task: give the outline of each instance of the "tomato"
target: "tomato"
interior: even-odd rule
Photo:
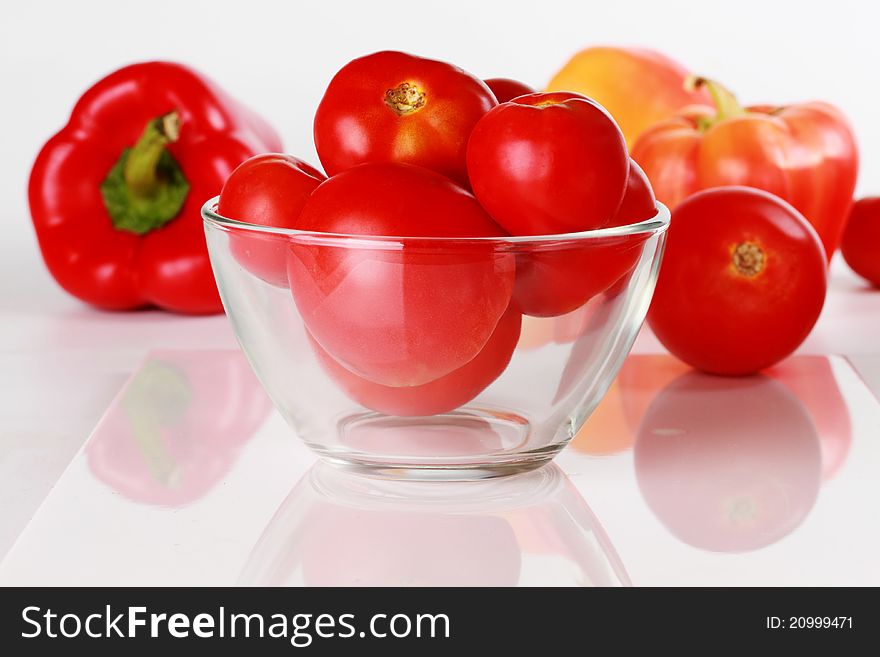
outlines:
[[[815,231],[794,207],[769,193],[746,187],[722,187],[697,193],[679,205],[672,216],[662,268],[648,317],[651,328],[669,351],[692,366],[708,372],[729,375],[751,374],[775,363],[793,352],[808,335],[822,310],[827,286],[824,250]]]
[[[617,226],[627,225],[644,221],[657,214],[656,200],[651,183],[643,170],[634,160],[630,159],[630,166],[625,193],[621,202],[610,225]]]
[[[500,237],[504,234],[466,190],[440,175],[418,167],[391,163],[364,164],[339,174],[321,184],[306,203],[298,223],[303,230],[359,235],[398,236],[374,242],[335,240],[334,245],[294,239],[288,261],[288,273],[294,299],[308,329],[317,342],[348,370],[377,383],[395,386],[424,384],[456,370],[475,357],[487,342],[510,302],[516,263],[512,254],[495,251],[491,243],[435,240],[407,240],[406,237]]]
[[[359,164],[369,162],[399,162],[417,165],[437,171],[462,184],[467,185],[466,147],[469,134],[476,122],[497,103],[491,90],[479,79],[452,65],[399,52],[383,51],[353,60],[341,69],[330,82],[315,114],[314,135],[318,155],[326,171],[330,176]]]
[[[517,255],[517,274],[513,297],[523,313],[535,317],[556,317],[575,311],[595,296],[605,291],[631,271],[639,258],[643,244],[649,235],[639,234],[592,238],[560,246],[555,244],[532,246],[525,252]]]
[[[237,167],[226,181],[220,194],[218,213],[222,216],[244,222],[279,228],[294,228],[301,211],[311,193],[326,176],[298,158],[284,154],[268,153],[252,157]],[[286,267],[286,244],[276,236],[240,229],[230,234],[230,251],[240,265],[267,282],[280,287],[288,287]]]
[[[576,232],[604,227],[614,216],[624,195],[630,162],[623,137],[613,120],[598,104],[581,95],[567,92],[530,94],[493,108],[477,123],[468,142],[467,161],[471,185],[477,198],[495,220],[512,235],[532,235]]]
[[[526,253],[518,254],[514,299],[524,314],[540,317],[547,317],[563,315],[577,309],[594,296],[606,290],[632,270],[638,260],[645,235],[631,235],[587,240],[568,246],[533,247]],[[642,170],[635,162],[631,162],[626,191],[612,224],[623,225],[646,220],[656,213],[655,201],[651,186]]]
[[[639,427],[634,449],[635,472],[641,494],[654,514],[676,538],[697,548],[719,552],[739,552],[755,550],[776,542],[797,528],[815,504],[821,481],[821,454],[817,431],[799,400],[781,384],[763,376],[741,379],[715,377],[691,371],[675,379],[654,398]]]
[[[854,204],[844,231],[841,246],[841,251],[845,260],[852,270],[875,286],[880,287],[880,197],[862,198]]]
[[[311,338],[312,347],[323,369],[348,397],[367,408],[390,415],[405,416],[428,416],[450,411],[472,400],[494,381],[506,368],[516,347],[520,335],[522,316],[514,306],[502,316],[486,344],[473,359],[459,368],[435,380],[416,386],[393,387],[374,383],[354,374],[339,364]]]
[[[505,78],[492,78],[483,80],[493,93],[498,103],[502,103],[507,102],[519,96],[536,93],[536,90],[521,82],[513,79]]]

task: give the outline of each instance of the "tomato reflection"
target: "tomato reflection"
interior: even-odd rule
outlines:
[[[804,406],[786,386],[767,377],[725,378],[690,372],[672,381],[654,398],[641,421],[634,449],[636,475],[642,495],[653,512],[672,534],[689,545],[710,551],[737,552],[755,550],[776,542],[797,528],[815,504],[821,482],[822,454],[816,428]]]
[[[592,455],[607,455],[631,449],[644,415],[654,398],[677,377],[692,371],[689,366],[668,355],[632,355],[626,360],[615,381],[602,401],[575,437],[571,445],[575,450]],[[822,452],[822,475],[824,480],[830,479],[844,464],[850,448],[852,430],[849,412],[832,369],[831,361],[826,356],[795,356],[784,361],[766,372],[767,377],[781,382],[803,406],[816,428]]]

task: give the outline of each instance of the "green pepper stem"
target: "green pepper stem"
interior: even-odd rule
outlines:
[[[148,122],[139,140],[131,150],[125,163],[123,173],[125,182],[134,196],[148,198],[154,195],[162,183],[158,174],[158,167],[159,161],[167,145],[177,140],[180,133],[180,118],[177,111],[172,111]]]
[[[747,114],[747,110],[739,103],[734,94],[718,82],[699,76],[692,75],[685,80],[685,88],[692,91],[702,88],[706,89],[712,99],[716,109],[715,117],[703,121],[700,127],[705,129],[723,120]]]
[[[101,184],[100,188],[105,207],[114,228],[140,235],[159,228],[176,217],[182,209],[189,191],[189,184],[180,167],[166,147],[179,138],[181,121],[178,111],[172,111],[148,122],[141,136],[133,148],[125,148]]]

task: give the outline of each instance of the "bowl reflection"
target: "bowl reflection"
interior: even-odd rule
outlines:
[[[759,549],[782,539],[800,525],[815,503],[821,482],[822,453],[815,425],[801,402],[786,386],[767,377],[725,378],[690,372],[672,381],[656,396],[643,417],[635,442],[635,470],[641,492],[650,509],[674,536],[693,547],[720,552],[741,552]]]
[[[238,580],[241,585],[394,586],[486,586],[555,585],[618,586],[630,583],[625,571],[601,526],[573,485],[558,467],[552,465],[531,472],[498,479],[456,482],[407,481],[367,477],[318,463],[299,481],[264,532]]]

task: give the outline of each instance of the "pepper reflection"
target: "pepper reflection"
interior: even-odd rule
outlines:
[[[278,511],[254,549],[239,581],[243,585],[391,586],[480,586],[559,585],[616,586],[630,583],[624,569],[595,516],[559,468],[552,465],[524,474],[479,481],[457,482],[402,481],[364,477],[318,463],[302,478]]]
[[[668,384],[653,400],[642,418],[634,446],[635,470],[641,492],[650,509],[674,536],[692,546],[710,551],[739,552],[755,550],[776,542],[798,527],[814,505],[821,484],[822,452],[815,424],[799,399],[783,384],[767,377],[724,378],[689,371]]]
[[[237,457],[239,448],[249,440],[269,413],[271,404],[241,354],[236,351],[206,350],[202,351],[160,352],[150,356],[137,371],[94,433],[86,448],[89,466],[95,476],[123,495],[135,501],[154,505],[183,506],[200,498],[222,479]]]

